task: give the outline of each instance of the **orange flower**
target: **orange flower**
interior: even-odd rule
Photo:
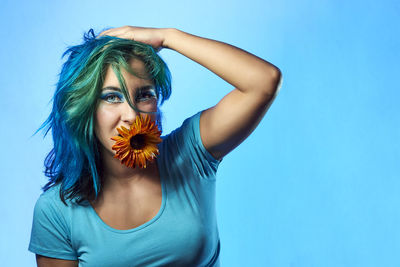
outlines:
[[[112,137],[111,139],[117,142],[111,148],[117,152],[114,158],[118,158],[121,162],[121,164],[125,164],[127,167],[134,168],[137,166],[141,168],[146,168],[146,163],[154,160],[159,153],[157,144],[163,141],[160,137],[161,133],[153,120],[152,122],[149,115],[143,115],[145,116],[137,115],[135,122],[131,125],[130,129],[123,127],[117,129],[120,135]]]

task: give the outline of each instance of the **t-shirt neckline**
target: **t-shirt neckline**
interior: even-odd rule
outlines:
[[[157,214],[150,220],[139,226],[129,229],[122,230],[114,228],[105,223],[100,217],[94,209],[92,205],[89,205],[89,208],[90,212],[95,218],[98,223],[108,230],[117,233],[124,234],[138,231],[143,229],[157,221],[162,214],[165,208],[167,195],[164,175],[165,174],[164,170],[163,161],[159,159],[161,158],[163,154],[160,143],[158,146],[160,153],[158,157],[156,158],[158,171],[159,173],[162,192],[162,200],[160,208]]]

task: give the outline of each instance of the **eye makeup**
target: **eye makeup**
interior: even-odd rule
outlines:
[[[150,100],[157,100],[157,94],[154,85],[147,85],[137,88],[137,89],[135,93],[135,101],[136,103],[149,101]],[[102,93],[100,97],[101,99],[111,103],[120,103],[124,102],[124,97],[120,88],[111,86],[109,86],[102,89]],[[118,101],[108,100],[113,97],[116,97],[120,99]]]
[[[113,91],[115,92],[105,92],[101,94],[100,98],[105,101],[111,103],[120,103],[124,102],[124,98],[123,94]]]
[[[147,89],[138,90],[136,95],[135,100],[137,102],[141,102],[150,100],[157,99],[157,97],[156,92],[154,88],[145,88]]]

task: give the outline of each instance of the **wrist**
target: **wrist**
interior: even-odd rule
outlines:
[[[162,47],[165,48],[171,48],[171,41],[174,37],[173,36],[180,30],[178,30],[175,28],[167,28],[163,29],[164,33],[163,31],[164,39],[163,37]]]

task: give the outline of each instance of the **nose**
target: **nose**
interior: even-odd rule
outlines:
[[[124,103],[121,103],[121,120],[125,123],[129,125],[133,124],[138,113],[125,101]]]

